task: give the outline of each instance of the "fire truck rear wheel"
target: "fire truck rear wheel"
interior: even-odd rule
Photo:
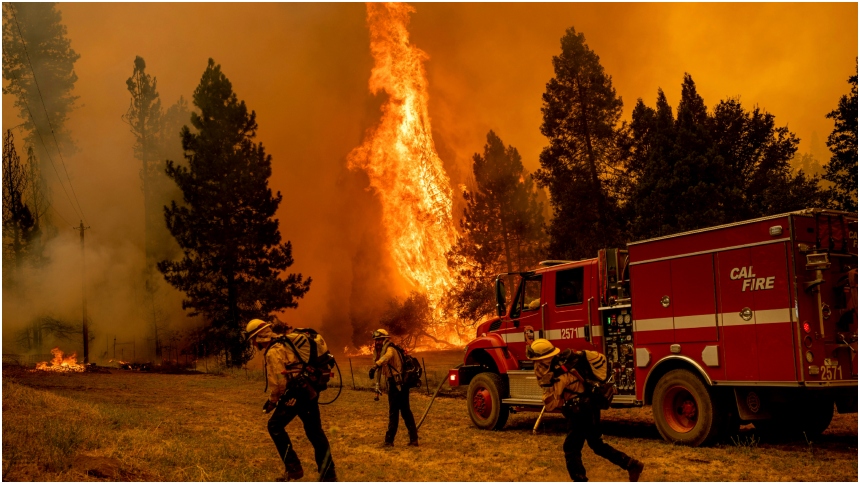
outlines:
[[[481,429],[492,430],[502,429],[506,423],[509,415],[509,407],[501,402],[502,396],[507,394],[507,383],[496,373],[484,372],[475,376],[470,383],[467,394],[467,401],[469,408],[469,414],[474,424]]]
[[[695,447],[713,441],[720,434],[720,400],[713,398],[707,387],[695,374],[683,369],[677,369],[669,372],[660,379],[655,387],[652,406],[656,426],[665,440]]]

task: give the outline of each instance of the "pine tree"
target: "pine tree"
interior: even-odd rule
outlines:
[[[570,27],[561,41],[562,54],[553,58],[555,77],[548,82],[543,98],[541,133],[549,139],[549,144],[540,155],[541,168],[535,174],[535,179],[541,187],[548,187],[553,205],[554,216],[550,226],[550,256],[574,259],[594,255],[600,247],[618,244],[620,237],[617,221],[618,202],[614,192],[610,189],[618,163],[616,141],[623,102],[613,89],[611,76],[605,73],[597,55],[586,45],[584,35]]]
[[[138,55],[134,61],[134,68],[132,76],[126,80],[127,89],[131,95],[130,107],[123,119],[130,127],[136,141],[134,147],[135,157],[141,162],[140,175],[144,197],[144,228],[145,252],[147,267],[156,263],[156,257],[154,243],[154,232],[164,225],[161,207],[155,200],[155,179],[163,173],[164,167],[158,150],[161,125],[161,103],[157,89],[157,79],[146,73],[146,61]]]
[[[192,99],[199,112],[190,115],[195,134],[187,126],[182,128],[182,141],[187,167],[167,161],[167,174],[183,192],[183,203],[172,202],[165,210],[167,226],[185,254],[180,261],[161,261],[157,266],[169,283],[185,293],[182,307],[191,309],[190,316],[201,314],[210,321],[209,336],[225,352],[228,364],[241,365],[251,354],[241,335],[244,324],[252,318],[265,318],[285,308],[294,308],[310,287],[311,278],[304,279],[301,274],[281,274],[293,264],[291,242],[282,243],[277,220],[273,218],[282,198],[279,192],[274,196],[267,183],[271,173],[271,156],[266,154],[262,144],[253,142],[257,128],[254,110],[249,113],[244,101],[239,101],[230,82],[211,58]]]
[[[625,130],[624,149],[629,177],[634,181],[625,210],[625,219],[629,221],[629,232],[634,240],[659,236],[809,207],[821,206],[823,200],[817,177],[808,177],[805,173],[792,171],[790,162],[797,150],[798,140],[786,127],[776,127],[774,116],[757,107],[750,111],[745,110],[737,98],[721,101],[710,114],[690,75],[685,73],[676,120],[662,90],[658,90],[656,110],[646,106],[640,99],[633,111],[631,123]]]
[[[857,88],[858,78],[857,69],[855,63],[855,75],[849,77],[848,82],[851,86],[850,94],[841,96],[837,108],[827,114],[827,118],[833,119],[835,126],[827,141],[827,145],[832,153],[831,159],[825,166],[825,173],[822,178],[834,183],[829,192],[835,208],[854,212],[858,210],[857,196],[858,184],[858,107]]]
[[[50,156],[57,158],[57,148],[66,156],[74,151],[74,145],[65,127],[68,115],[75,106],[76,97],[72,93],[77,78],[73,66],[80,56],[71,47],[71,41],[66,37],[67,31],[56,3],[37,3],[3,2],[3,78],[10,82],[4,83],[3,94],[12,94],[28,135],[24,136],[25,145],[34,149],[37,160],[44,160]],[[57,231],[51,224],[46,212],[41,212],[39,222],[39,227],[43,237],[52,237]],[[50,193],[40,165],[35,169],[40,177],[39,184],[46,209],[50,201]],[[54,135],[60,146],[54,146]],[[40,248],[44,244],[40,241],[36,241]]]
[[[518,151],[512,146],[505,147],[502,140],[491,130],[482,154],[473,154],[474,191],[463,193],[467,204],[460,225],[463,234],[448,254],[449,265],[455,270],[457,279],[447,298],[448,308],[460,318],[475,323],[493,311],[495,304],[493,292],[493,280],[497,273],[525,270],[537,263],[545,248],[544,219],[533,181],[524,168]]]
[[[28,249],[33,236],[35,224],[31,211],[25,202],[25,192],[27,184],[27,175],[26,168],[22,165],[14,144],[14,138],[11,130],[7,130],[4,136],[3,143],[2,172],[2,187],[3,215],[2,219],[4,267],[12,269],[17,277],[28,254]]]

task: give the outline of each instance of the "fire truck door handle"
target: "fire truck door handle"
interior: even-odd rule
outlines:
[[[545,325],[545,308],[547,304],[548,303],[545,303],[540,306],[541,312],[541,330],[540,337],[542,338],[546,338]]]
[[[594,299],[593,297],[588,299],[587,314],[587,319],[585,327],[585,337],[588,342],[593,344],[591,335],[592,313],[592,303]]]

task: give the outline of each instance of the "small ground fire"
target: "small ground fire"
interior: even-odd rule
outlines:
[[[77,363],[77,356],[75,352],[67,356],[63,354],[65,353],[56,346],[50,351],[54,357],[50,362],[41,362],[37,363],[35,370],[41,371],[62,372],[85,372],[85,366]]]

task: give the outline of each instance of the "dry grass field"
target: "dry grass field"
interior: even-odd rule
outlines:
[[[265,397],[259,373],[168,375],[113,370],[110,374],[44,374],[4,368],[2,383],[2,477],[4,481],[87,481],[91,480],[154,481],[268,481],[283,470],[265,428],[267,417],[260,409]],[[330,440],[339,478],[345,481],[568,481],[563,459],[564,419],[559,415],[546,415],[539,435],[531,435],[537,413],[514,414],[502,432],[479,431],[471,425],[462,396],[452,392],[438,398],[420,431],[421,447],[406,447],[407,437],[402,425],[394,449],[381,448],[387,417],[385,397],[375,403],[372,392],[352,389],[347,359],[341,359],[346,387],[337,402],[322,408],[323,423]],[[687,448],[664,442],[655,429],[649,408],[605,411],[605,440],[647,463],[642,481],[858,481],[857,414],[837,415],[827,433],[812,442],[760,443],[748,425],[735,440],[705,448]],[[583,456],[592,481],[624,481],[627,474],[586,450]],[[287,427],[306,470],[305,481],[315,480],[312,450],[297,419]],[[444,375],[445,368],[460,355],[453,354],[425,355],[431,384]],[[367,360],[352,358],[356,385],[367,386]],[[412,397],[413,410],[418,418],[430,399],[422,391]]]

